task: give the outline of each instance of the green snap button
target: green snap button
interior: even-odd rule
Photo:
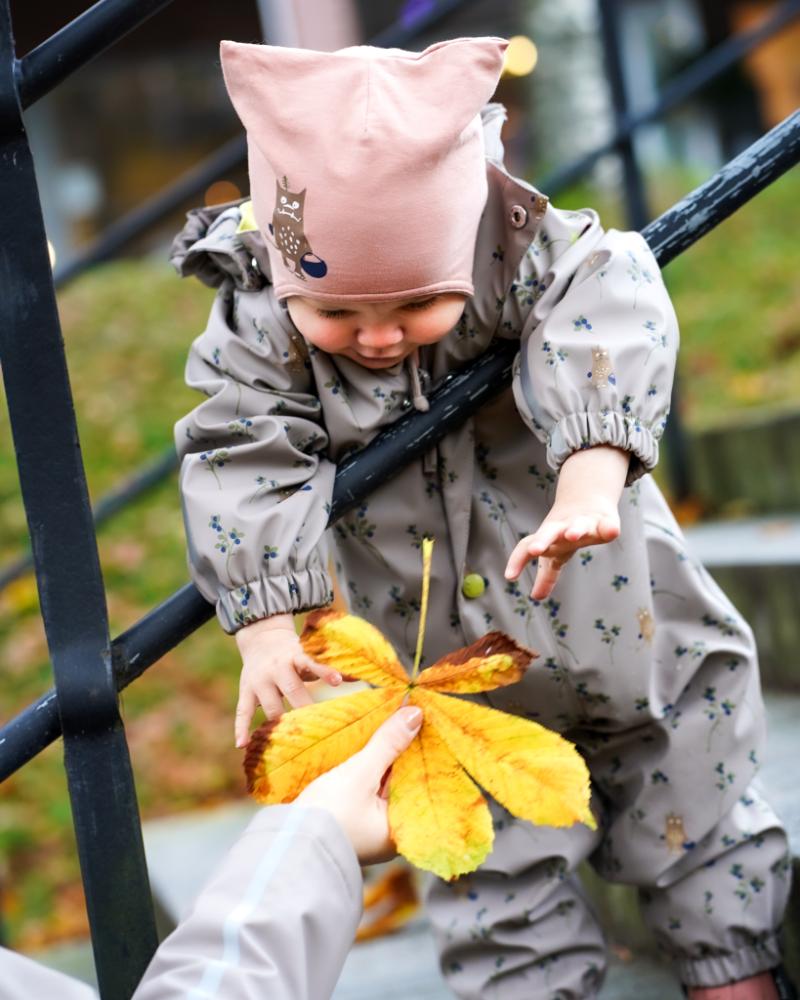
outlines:
[[[481,596],[484,592],[486,588],[486,583],[484,579],[480,574],[474,573],[470,573],[465,576],[462,583],[462,594],[469,599],[473,599]]]

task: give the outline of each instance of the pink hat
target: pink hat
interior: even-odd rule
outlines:
[[[472,272],[476,235],[487,192],[483,142],[479,112],[492,95],[501,72],[506,41],[498,38],[463,38],[434,44],[421,53],[364,46],[346,48],[333,53],[222,41],[221,65],[230,98],[248,134],[249,169],[254,215],[268,246],[275,292],[281,300],[295,294],[332,301],[401,299],[442,292],[473,293]]]

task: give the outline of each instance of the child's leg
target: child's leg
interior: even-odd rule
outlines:
[[[449,988],[463,1000],[527,1000],[536,997],[557,997],[561,1000],[586,1000],[596,997],[605,972],[605,946],[602,934],[574,876],[574,869],[596,846],[600,836],[582,825],[569,829],[536,828],[512,818],[493,803],[496,832],[494,851],[479,871],[449,884],[436,880],[428,895],[429,914],[440,951],[440,963]]]
[[[750,784],[761,758],[764,740],[764,717],[755,660],[716,653],[707,657],[665,718],[613,736],[592,757],[592,773],[610,808],[609,831],[592,861],[604,877],[640,886],[643,916],[686,987],[716,987],[747,979],[781,964],[777,935],[788,896],[791,869],[786,835],[778,819]]]

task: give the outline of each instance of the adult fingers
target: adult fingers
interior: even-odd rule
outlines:
[[[368,742],[352,759],[355,765],[366,773],[370,781],[378,788],[386,771],[403,751],[408,747],[420,730],[423,720],[423,712],[415,706],[405,706],[398,710],[377,729]]]

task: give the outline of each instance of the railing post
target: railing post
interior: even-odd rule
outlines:
[[[0,353],[21,484],[35,560],[40,602],[54,673],[60,722],[64,738],[65,765],[102,1000],[128,1000],[144,970],[157,942],[132,771],[118,704],[111,654],[105,598],[33,164],[22,118],[16,81],[12,26],[8,0],[0,0],[0,233]]]
[[[636,155],[633,134],[625,128],[631,112],[621,53],[622,49],[619,0],[599,0],[598,6],[604,50],[605,66],[610,88],[614,115],[614,131],[617,136],[616,150],[622,160],[624,175],[623,189],[628,227],[640,231],[646,224],[649,217],[644,180]],[[671,493],[676,501],[687,499],[691,491],[688,456],[688,444],[680,415],[680,395],[676,373],[672,394],[670,419],[665,432],[665,441]]]

